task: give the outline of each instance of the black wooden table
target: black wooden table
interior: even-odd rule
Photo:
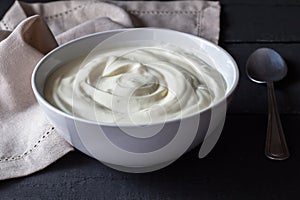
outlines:
[[[241,77],[239,86],[234,100],[230,108],[222,136],[213,151],[204,159],[197,159],[198,148],[186,154],[173,164],[159,171],[145,174],[131,174],[119,172],[106,167],[95,160],[84,155],[77,151],[70,153],[44,170],[27,177],[4,181],[0,182],[0,199],[120,199],[297,199],[300,194],[300,141],[300,50],[300,1],[296,0],[221,0],[222,9],[221,14],[221,24],[220,45],[228,51],[235,59],[239,65]],[[251,82],[245,78],[245,62],[250,53],[260,47],[271,47],[278,51],[285,59],[289,68],[288,76],[283,80],[275,84],[283,126],[290,149],[291,155],[290,159],[279,162],[268,160],[264,155],[264,146],[267,116],[266,87]],[[12,3],[12,0],[7,1],[1,0],[0,5],[0,18]]]

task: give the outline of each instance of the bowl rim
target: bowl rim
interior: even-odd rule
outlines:
[[[205,112],[209,110],[213,107],[215,107],[219,105],[229,97],[230,97],[236,88],[238,84],[239,80],[239,69],[237,64],[231,55],[224,49],[218,45],[204,38],[187,33],[182,32],[174,30],[162,28],[152,28],[147,27],[143,28],[133,28],[117,29],[100,32],[89,34],[75,39],[67,42],[55,48],[45,55],[36,65],[33,71],[31,78],[31,84],[33,92],[38,102],[40,102],[50,110],[58,114],[71,119],[74,120],[85,123],[96,125],[112,127],[119,127],[148,126],[152,126],[175,122],[187,119],[195,116]],[[231,87],[229,90],[223,97],[207,107],[198,111],[181,117],[182,118],[169,119],[160,122],[146,123],[132,124],[134,123],[121,123],[117,122],[110,123],[91,120],[86,119],[69,114],[57,108],[45,99],[43,95],[41,95],[37,88],[35,78],[36,80],[37,72],[39,69],[55,52],[75,43],[80,40],[83,40],[87,38],[91,38],[103,34],[107,34],[117,32],[121,32],[131,30],[143,30],[141,29],[150,30],[163,30],[173,32],[191,37],[207,45],[212,45],[224,54],[230,61],[233,65],[234,71],[234,78],[235,78]]]

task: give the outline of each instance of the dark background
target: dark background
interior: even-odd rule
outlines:
[[[212,152],[204,159],[197,159],[198,148],[186,154],[173,164],[159,171],[145,174],[129,174],[116,171],[109,168],[77,151],[70,153],[44,170],[24,178],[19,178],[0,182],[0,199],[115,199],[275,199],[297,199],[300,194],[300,161],[299,156],[300,148],[298,144],[300,140],[299,132],[300,124],[300,43],[300,0],[221,0],[221,29],[219,45],[226,49],[235,59],[239,65],[241,78],[237,92],[227,117],[223,133],[218,143]],[[264,146],[267,118],[266,86],[250,82],[245,76],[245,63],[250,53],[260,47],[272,47],[281,54],[287,62],[289,69],[288,76],[283,80],[275,84],[283,126],[290,149],[291,157],[285,161],[271,161],[264,157]],[[0,0],[0,19],[13,3],[13,0]],[[29,2],[48,2],[46,1],[25,1]]]

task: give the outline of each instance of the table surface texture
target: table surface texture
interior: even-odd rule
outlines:
[[[99,162],[77,151],[71,152],[45,169],[30,176],[0,182],[0,199],[142,199],[208,199],[212,200],[217,199],[244,199],[298,199],[300,195],[300,144],[300,114],[300,0],[221,0],[221,28],[219,45],[228,51],[234,58],[239,66],[240,74],[240,82],[236,94],[229,110],[224,129],[220,139],[211,153],[203,159],[198,159],[197,155],[199,148],[187,153],[171,165],[159,171],[143,174],[131,174],[116,171],[105,166]],[[247,79],[245,73],[245,64],[248,56],[256,49],[262,47],[270,47],[281,53],[287,63],[289,71],[285,79],[275,84],[277,99],[283,127],[290,150],[291,156],[287,161],[276,161],[268,160],[264,155],[264,148],[267,119],[267,102],[266,87],[252,82]],[[0,0],[0,19],[12,4],[13,0]],[[49,2],[47,1],[30,1],[25,2]]]

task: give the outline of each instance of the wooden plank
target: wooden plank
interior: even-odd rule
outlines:
[[[220,37],[222,41],[227,42],[243,42],[241,43],[250,42],[300,42],[300,7],[296,6],[278,6],[256,5],[226,5],[222,7],[221,20],[221,32]]]
[[[235,58],[240,70],[240,80],[238,88],[235,96],[230,108],[231,113],[267,113],[267,91],[265,85],[258,84],[252,82],[246,77],[245,70],[246,61],[249,55],[256,49],[262,47],[269,47],[274,49],[281,54],[286,61],[288,66],[288,72],[287,77],[280,81],[275,84],[276,93],[280,112],[283,113],[287,113],[300,114],[300,94],[299,90],[300,86],[300,61],[299,56],[300,48],[300,44],[271,44],[267,43],[257,44],[226,44],[219,44],[223,47]]]
[[[274,5],[286,5],[284,6],[291,5],[300,5],[300,1],[298,0],[220,0],[221,4],[224,5]]]

